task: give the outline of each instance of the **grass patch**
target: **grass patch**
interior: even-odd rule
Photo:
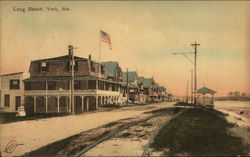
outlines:
[[[240,137],[235,137],[227,130],[235,125],[227,122],[223,113],[210,108],[209,109],[203,108],[189,108],[176,118],[171,120],[169,123],[165,125],[156,137],[151,146],[157,150],[162,151],[168,149],[169,151],[164,153],[167,155],[185,154],[192,155],[209,155],[213,156],[224,155],[247,155],[249,152],[250,146],[244,143]]]
[[[105,131],[104,133],[99,136],[93,138],[92,141],[95,141],[105,136],[111,132],[112,131]]]
[[[140,130],[136,129],[133,131],[138,132],[142,132],[144,130]]]
[[[14,116],[17,114],[11,113],[0,113],[0,124],[7,123],[15,122],[19,121],[34,120],[46,118],[58,117],[65,116],[69,115],[69,113],[59,113],[43,114],[37,114],[28,116],[18,117]]]
[[[118,138],[126,138],[132,135],[131,133],[125,133],[121,134]]]
[[[154,125],[150,123],[149,123],[142,123],[141,126],[145,127],[149,127]]]
[[[174,113],[175,114],[183,110],[183,108],[178,107],[175,107],[171,108],[164,108],[151,111],[144,112],[144,113],[149,114],[150,113],[154,114],[163,113]]]
[[[109,123],[105,125],[104,124],[104,128],[106,128],[119,124],[121,122],[115,122],[117,121]]]
[[[70,144],[71,141],[76,139],[81,135],[75,135],[73,136],[72,136],[68,138],[58,141],[43,147],[31,152],[24,155],[24,157],[28,157],[43,156],[46,154],[46,156],[56,156],[57,152],[58,152]]]

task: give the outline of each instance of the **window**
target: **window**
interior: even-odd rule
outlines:
[[[20,89],[20,80],[10,80],[10,89]]]
[[[41,62],[41,72],[47,72],[48,71],[48,67],[47,62]]]
[[[93,61],[91,61],[91,71],[94,72],[95,72],[95,65]]]
[[[54,81],[48,81],[48,90],[56,90],[56,82]]]
[[[88,89],[96,89],[96,80],[89,80],[88,83]]]
[[[104,74],[104,68],[102,64],[101,67],[101,74]]]
[[[80,90],[81,88],[81,82],[79,81],[74,81],[74,89],[76,90]]]
[[[10,95],[9,94],[5,94],[4,97],[4,105],[5,107],[9,107],[10,105]]]

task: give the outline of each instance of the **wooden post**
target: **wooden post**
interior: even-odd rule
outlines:
[[[45,101],[46,113],[48,113],[48,98],[49,97],[45,96]]]
[[[197,46],[200,46],[200,43],[199,45],[196,41],[193,45],[192,43],[191,46],[194,46],[194,103],[196,106],[197,102]]]
[[[89,96],[87,96],[86,101],[86,110],[89,111]]]
[[[34,115],[36,112],[36,97],[34,97]]]
[[[205,105],[205,94],[203,94],[203,105]]]
[[[82,111],[83,113],[84,111],[84,96],[81,96],[82,102],[82,107],[81,105]]]
[[[60,101],[60,96],[57,96],[57,105],[58,109],[57,107],[57,113],[60,113],[60,106],[59,99]]]

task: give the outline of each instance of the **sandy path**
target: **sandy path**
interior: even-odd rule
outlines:
[[[149,120],[148,121],[132,127],[125,130],[115,135],[115,136],[108,140],[98,145],[94,148],[82,155],[81,157],[90,156],[141,156],[144,150],[145,145],[148,143],[151,138],[153,133],[157,130],[157,128],[171,119],[171,115],[165,114],[167,115],[162,115]],[[125,134],[129,134],[129,136],[124,138],[120,136]],[[141,124],[152,124],[149,126],[144,126]]]
[[[1,144],[0,142],[1,155],[5,156],[9,156],[22,155],[27,152],[37,149],[41,147],[59,140],[76,134],[99,126],[114,121],[121,119],[133,117],[137,116],[141,114],[146,111],[154,110],[159,108],[170,107],[174,103],[163,103],[159,104],[155,104],[144,106],[129,107],[111,111],[90,113],[88,114],[76,115],[61,117],[57,117],[53,118],[36,120],[30,121],[25,121],[0,125],[0,134]],[[3,151],[10,140],[15,140],[19,144],[13,152],[9,154]]]

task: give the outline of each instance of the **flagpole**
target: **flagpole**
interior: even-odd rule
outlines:
[[[101,41],[100,42],[101,38],[100,31],[101,31],[99,28],[99,64],[100,62],[100,43]]]
[[[98,60],[99,64],[98,69],[98,76],[96,88],[97,90],[96,89],[97,93],[97,97],[98,99],[98,92],[99,86],[100,72],[101,69],[100,68],[101,64],[100,66],[101,62],[100,64],[100,44],[101,40],[100,42],[101,38],[100,33],[100,28],[98,34],[99,32],[99,53]],[[97,98],[96,102],[96,105],[99,103],[98,100]],[[97,106],[96,107],[97,109]]]

